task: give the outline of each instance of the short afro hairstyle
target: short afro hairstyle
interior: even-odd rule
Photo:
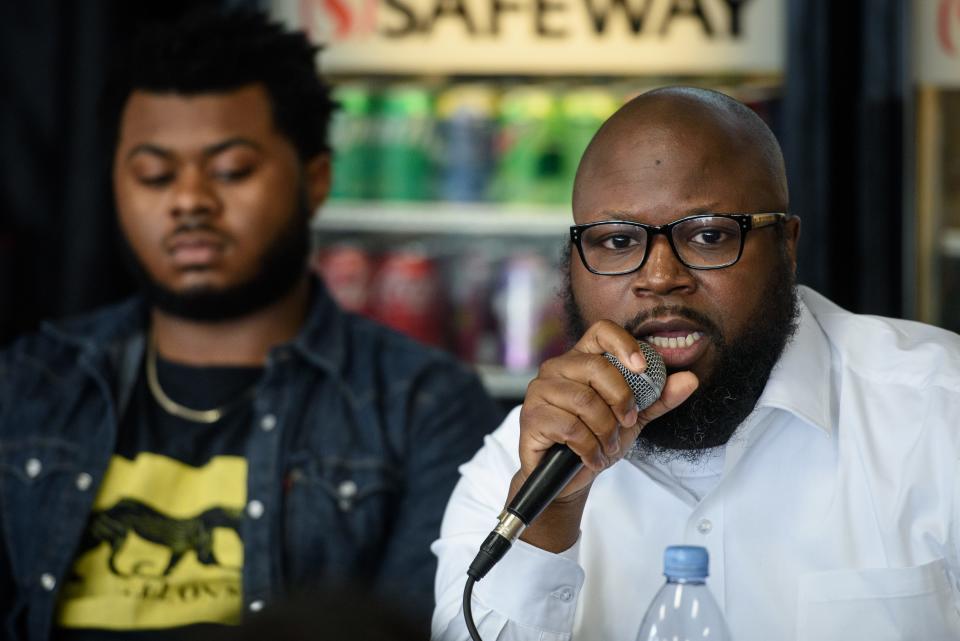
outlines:
[[[265,13],[247,10],[224,12],[204,5],[174,20],[150,25],[139,32],[116,58],[101,99],[101,123],[106,153],[111,157],[117,142],[122,112],[131,93],[137,90],[188,95],[227,92],[258,83],[264,86],[268,95],[275,125],[293,144],[302,162],[329,150],[328,129],[334,106],[329,87],[321,78],[314,63],[320,48],[311,44],[303,32],[286,30],[279,22],[272,22]]]

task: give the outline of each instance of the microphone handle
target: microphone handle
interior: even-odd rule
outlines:
[[[469,567],[467,573],[475,581],[480,581],[498,561],[502,558],[525,527],[532,522],[566,485],[583,465],[581,459],[564,444],[556,443],[546,453],[532,473],[525,481],[511,502],[500,515],[500,523],[483,542],[477,555]]]
[[[551,446],[540,462],[518,491],[506,509],[528,525],[545,509],[583,466],[581,458],[563,443],[557,443]]]

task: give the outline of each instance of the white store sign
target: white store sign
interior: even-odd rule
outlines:
[[[334,73],[417,73],[658,74],[782,73],[785,53],[785,0],[272,0],[272,13],[286,22],[309,32],[313,41],[328,45],[321,59],[322,70]]]
[[[914,0],[913,30],[914,78],[920,84],[947,87],[960,87],[960,0]]]

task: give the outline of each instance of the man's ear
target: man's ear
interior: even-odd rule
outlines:
[[[793,266],[794,272],[796,272],[797,262],[797,245],[799,240],[801,227],[801,219],[795,215],[791,215],[784,223],[785,239],[788,255],[789,255]]]
[[[325,201],[330,193],[332,177],[331,158],[330,153],[322,153],[312,157],[304,166],[304,176],[308,203],[311,213],[315,212]]]

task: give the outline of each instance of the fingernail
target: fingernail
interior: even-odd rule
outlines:
[[[635,405],[626,413],[622,427],[633,427],[636,423],[638,416],[638,411]]]
[[[634,352],[630,357],[630,361],[631,369],[637,372],[643,371],[645,369],[646,365],[645,361],[640,353],[641,352]]]

